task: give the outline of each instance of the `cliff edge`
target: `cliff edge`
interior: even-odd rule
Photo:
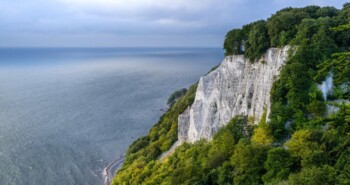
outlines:
[[[242,114],[247,115],[253,119],[255,124],[259,122],[263,114],[265,107],[269,116],[270,111],[270,91],[275,78],[277,77],[282,66],[286,63],[290,46],[286,46],[282,48],[272,48],[268,49],[265,55],[257,62],[252,63],[242,55],[227,56],[218,68],[207,75],[200,78],[196,94],[194,103],[186,109],[184,113],[179,116],[178,121],[178,138],[180,143],[187,142],[194,142],[203,138],[210,140],[217,131],[221,127],[228,123],[234,116]]]

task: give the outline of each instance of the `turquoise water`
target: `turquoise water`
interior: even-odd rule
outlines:
[[[162,113],[160,109],[166,108],[166,100],[173,91],[193,84],[203,75],[223,59],[222,49],[168,48],[164,49],[124,48],[94,49],[61,48],[7,49],[2,48],[0,52],[0,184],[30,185],[73,184],[103,184],[103,170],[109,162],[123,154],[131,142],[140,136],[146,134]]]

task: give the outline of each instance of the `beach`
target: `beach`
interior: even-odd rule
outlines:
[[[110,163],[108,165],[104,170],[103,173],[105,181],[105,185],[110,185],[116,172],[122,167],[125,157],[125,155],[124,155],[114,160]]]

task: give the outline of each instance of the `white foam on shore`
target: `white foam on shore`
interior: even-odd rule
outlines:
[[[103,169],[102,174],[104,178],[104,184],[106,185],[110,185],[111,182],[114,176],[114,175],[119,169],[122,165],[125,157],[125,154],[120,157],[114,160],[110,163]],[[112,176],[110,175],[113,174]],[[114,172],[113,170],[114,168]]]
[[[108,180],[108,176],[107,169],[109,167],[107,167],[103,169],[102,174],[104,179],[104,183],[105,185],[109,184]]]

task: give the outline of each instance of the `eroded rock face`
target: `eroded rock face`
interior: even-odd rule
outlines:
[[[252,63],[241,55],[230,56],[226,57],[218,68],[200,79],[196,94],[195,100],[192,106],[187,109],[178,119],[178,137],[180,142],[193,142],[202,138],[211,139],[218,129],[228,123],[234,116],[242,114],[247,115],[254,118],[254,122],[258,124],[266,107],[268,115],[270,111],[270,90],[275,79],[279,74],[281,67],[285,64],[288,54],[289,46],[282,48],[270,48],[265,55],[261,58],[259,62]]]

